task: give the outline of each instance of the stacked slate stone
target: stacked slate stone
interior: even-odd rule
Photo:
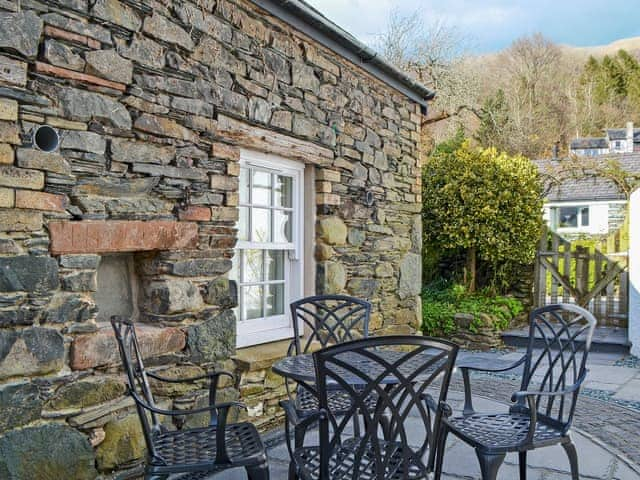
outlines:
[[[192,376],[215,366],[234,370],[236,288],[228,278],[237,233],[239,156],[241,147],[275,153],[309,164],[315,175],[315,203],[304,216],[317,219],[315,245],[317,293],[347,293],[373,302],[372,331],[383,334],[416,332],[420,315],[420,222],[419,105],[245,0],[0,0],[0,412],[0,471],[5,479],[88,479],[141,463],[145,449],[109,326],[96,321],[97,270],[103,254],[134,251],[136,272],[140,280],[139,333],[148,364],[174,376]],[[224,384],[221,400],[238,397],[240,390],[257,422],[271,426],[284,387],[263,364],[250,369],[238,363],[239,385]],[[162,406],[176,407],[206,402],[203,386],[169,388],[153,385]],[[30,146],[34,127],[51,124],[60,134],[60,149],[51,154]],[[374,195],[374,204],[362,201],[365,188]]]

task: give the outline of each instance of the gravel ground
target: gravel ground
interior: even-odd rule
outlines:
[[[640,358],[632,355],[628,355],[623,358],[615,362],[613,366],[632,368],[640,369]]]

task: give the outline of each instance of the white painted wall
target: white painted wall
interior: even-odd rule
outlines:
[[[565,206],[570,207],[589,207],[589,225],[576,228],[555,228],[559,234],[574,234],[581,233],[594,235],[601,234],[605,234],[609,233],[609,203],[620,203],[617,201],[610,202],[606,201],[576,201],[574,202],[550,202],[544,205],[543,210],[543,218],[548,225],[551,221],[550,208],[557,208]]]
[[[632,193],[630,202],[629,261],[629,279],[630,283],[629,294],[629,339],[632,345],[631,350],[632,354],[640,357],[640,188]]]

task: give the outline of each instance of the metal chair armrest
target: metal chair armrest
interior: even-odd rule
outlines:
[[[505,365],[505,362],[500,360],[494,361],[493,366],[491,363],[482,365],[478,364],[465,364],[462,359],[456,367],[462,370],[466,369],[473,371],[480,371],[491,372],[495,373],[508,371],[517,367],[523,364],[528,356],[524,355],[515,362]]]
[[[579,378],[576,383],[562,390],[556,391],[520,391],[513,393],[511,400],[514,402],[522,401],[523,399],[528,398],[539,396],[562,396],[577,392],[580,388],[586,377],[588,370],[585,369],[583,373]]]
[[[199,376],[181,379],[173,379],[165,377],[153,372],[146,372],[147,375],[152,378],[162,382],[175,383],[191,383],[202,380],[209,380],[209,406],[213,408],[216,404],[216,399],[219,380],[221,376],[226,376],[234,379],[235,377],[232,373],[222,370],[207,373]],[[211,410],[211,417],[210,424],[214,425],[218,423],[217,410]]]
[[[521,391],[515,392],[512,396],[512,402],[518,403],[522,404],[526,398],[530,419],[529,430],[526,437],[521,443],[521,445],[530,444],[534,438],[537,422],[537,408],[536,397],[541,396],[562,396],[570,394],[576,394],[579,390],[586,377],[587,371],[586,369],[579,378],[576,383],[562,390],[553,392],[549,391]]]
[[[318,410],[301,419],[297,413],[293,400],[283,400],[278,402],[285,412],[285,429],[286,445],[291,459],[294,459],[294,449],[291,443],[291,426],[294,426],[294,431],[298,428],[306,429],[318,420],[328,417],[324,410]]]
[[[229,408],[234,407],[245,409],[247,409],[246,405],[240,402],[225,402],[208,406],[195,408],[196,409],[174,410],[163,409],[150,404],[143,399],[135,392],[129,391],[135,402],[145,409],[157,414],[168,416],[179,416],[192,415],[201,413],[210,412],[215,410],[220,412],[224,411],[228,412]]]
[[[151,405],[134,392],[129,392],[138,404],[148,410],[157,414],[169,416],[185,416],[208,412],[211,414],[210,426],[216,426],[216,464],[226,464],[231,462],[226,447],[226,428],[228,421],[228,416],[229,412],[232,407],[247,409],[246,405],[240,402],[226,402],[194,409],[182,410],[170,410],[164,409]]]
[[[189,383],[202,380],[209,379],[207,380],[215,379],[223,375],[229,377],[233,379],[235,378],[233,374],[227,371],[217,371],[194,377],[175,379],[164,377],[154,372],[148,371],[145,373],[150,377],[159,381],[173,383]]]
[[[321,419],[326,418],[326,412],[320,409],[313,412],[301,419],[297,412],[293,400],[283,400],[278,402],[285,412],[285,415],[289,423],[290,423],[295,427],[299,427],[306,428]]]
[[[526,355],[523,355],[520,359],[513,363],[505,366],[503,361],[493,366],[489,365],[469,364],[465,365],[463,360],[458,367],[461,371],[463,376],[464,394],[465,399],[464,402],[463,415],[466,416],[474,414],[473,403],[472,399],[471,386],[469,371],[482,371],[495,373],[509,371],[523,364],[526,360]]]

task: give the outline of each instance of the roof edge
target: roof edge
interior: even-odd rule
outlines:
[[[345,58],[421,105],[425,112],[429,101],[435,97],[435,93],[403,72],[380,56],[376,51],[361,42],[352,35],[325,17],[319,12],[301,0],[250,0],[255,4]]]

